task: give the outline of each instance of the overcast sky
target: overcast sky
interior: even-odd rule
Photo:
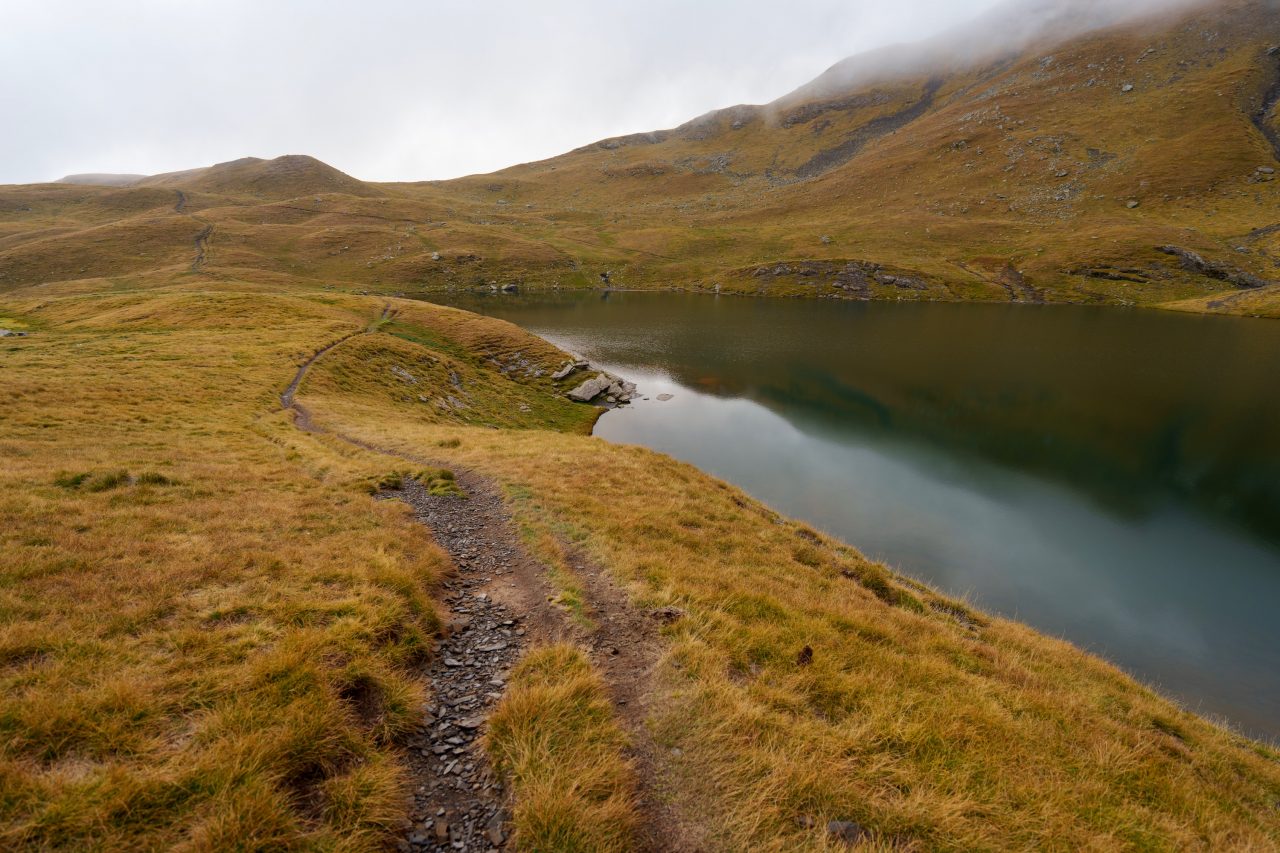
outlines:
[[[76,172],[160,173],[248,156],[309,153],[360,178],[383,181],[447,178],[544,158],[604,137],[673,126],[718,106],[771,101],[848,55],[878,46],[923,38],[993,5],[995,0],[578,0],[416,0],[276,2],[269,0],[84,0],[0,0],[0,183],[36,182]]]

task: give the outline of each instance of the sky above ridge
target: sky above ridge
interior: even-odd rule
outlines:
[[[852,53],[933,35],[995,4],[995,0],[649,0],[645,2],[388,0],[287,2],[280,0],[129,0],[0,0],[0,183],[38,182],[81,172],[157,173],[244,157],[309,153],[363,180],[413,180],[449,178],[548,157],[608,136],[673,126],[716,107],[772,101]]]

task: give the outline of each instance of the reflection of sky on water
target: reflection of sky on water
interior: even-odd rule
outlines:
[[[1280,740],[1280,624],[1271,613],[1280,597],[1280,548],[1243,531],[1241,520],[1274,525],[1280,510],[1269,503],[1277,462],[1277,404],[1257,384],[1280,340],[1268,327],[1207,323],[1148,312],[1028,311],[966,306],[828,306],[627,295],[626,300],[498,302],[494,312],[634,379],[649,399],[601,418],[596,433],[610,440],[648,445],[738,484],[782,512],[809,521],[913,576],[1106,656],[1202,712],[1224,715],[1254,734]],[[1251,490],[1250,517],[1229,507],[1215,516],[1219,499]]]
[[[1280,646],[1280,623],[1268,614],[1280,597],[1280,573],[1261,570],[1276,557],[1226,531],[1169,507],[1137,522],[1108,516],[1067,488],[969,459],[960,461],[928,448],[809,434],[754,401],[702,394],[661,375],[632,367],[609,366],[638,382],[648,399],[604,416],[595,433],[615,442],[645,444],[736,483],[784,513],[800,517],[921,579],[991,610],[1020,619],[1104,655],[1203,712],[1224,715],[1264,736],[1279,737],[1280,702],[1273,659]],[[1217,568],[1227,566],[1232,574],[1256,566],[1249,583],[1220,578]],[[671,401],[656,401],[659,393],[673,393]]]

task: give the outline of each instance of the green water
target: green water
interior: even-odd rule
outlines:
[[[597,292],[559,295],[472,297],[451,303],[510,320],[634,379],[651,399],[603,416],[595,432],[610,440],[648,445],[734,482],[779,510],[822,527],[904,572],[1101,654],[1195,710],[1226,718],[1251,735],[1280,738],[1280,322],[1129,310],[1055,306],[845,303],[729,298],[682,294]]]

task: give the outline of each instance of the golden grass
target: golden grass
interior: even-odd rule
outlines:
[[[615,721],[605,687],[580,649],[564,644],[536,648],[525,654],[511,673],[506,693],[490,719],[484,745],[496,770],[507,778],[514,801],[514,843],[519,850],[542,853],[616,853],[636,848],[637,816],[633,801],[631,769],[622,753],[627,740]]]
[[[324,299],[181,290],[7,302],[4,312],[26,318],[39,332],[6,349],[0,421],[0,551],[0,847],[18,848],[286,848],[377,849],[399,822],[404,779],[393,747],[413,726],[425,693],[414,669],[430,649],[438,623],[431,591],[448,561],[400,506],[371,501],[361,486],[389,465],[384,459],[298,436],[274,400],[292,372],[290,352],[307,352],[335,332],[366,320],[373,304],[326,305]]]
[[[1215,313],[1271,319],[1280,318],[1280,285],[1255,290],[1243,291],[1233,294],[1204,297],[1166,303],[1160,307],[1174,310],[1195,313]]]

